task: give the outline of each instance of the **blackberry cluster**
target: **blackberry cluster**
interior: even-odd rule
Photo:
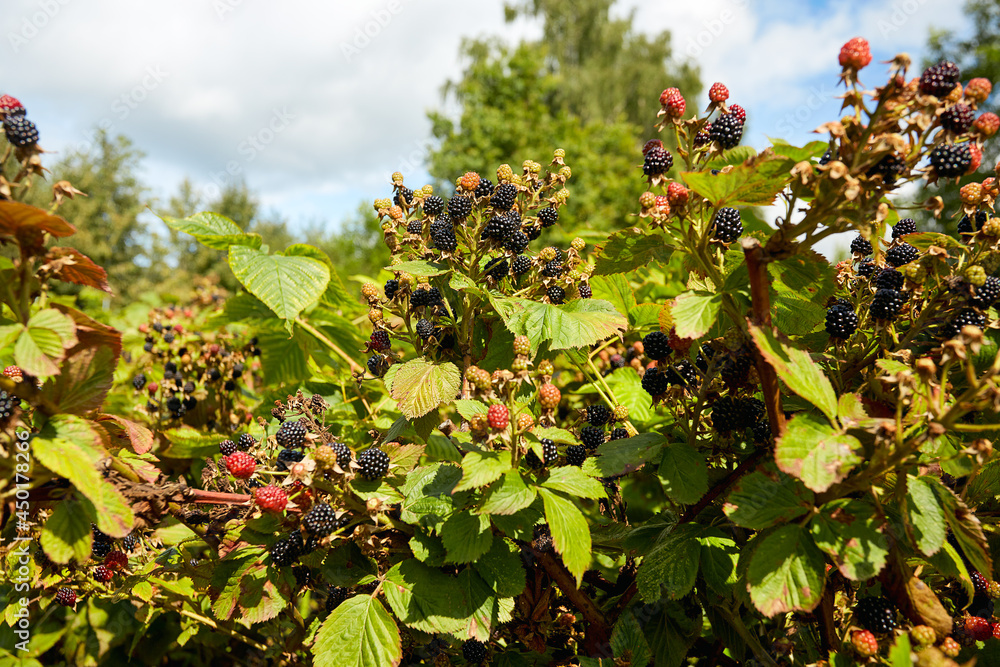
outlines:
[[[34,123],[23,116],[19,115],[9,115],[3,121],[3,126],[6,137],[9,143],[18,147],[22,147],[37,144],[39,137],[38,131]]]
[[[430,224],[430,237],[437,249],[448,252],[453,251],[457,248],[457,240],[454,228],[449,220],[436,220]]]
[[[648,358],[658,361],[664,360],[671,355],[672,349],[669,344],[669,336],[659,331],[655,331],[646,335],[643,339],[643,345],[644,351]]]
[[[299,447],[304,447],[307,431],[305,425],[299,421],[285,421],[279,428],[275,436],[277,443],[281,446],[286,448]]]
[[[594,426],[586,426],[581,429],[579,438],[588,451],[592,451],[605,442],[605,434],[603,430]]]
[[[462,647],[463,656],[466,661],[471,664],[480,664],[485,660],[488,654],[487,646],[482,642],[475,639],[470,639],[465,641]]]
[[[529,243],[528,237],[522,230],[516,230],[513,234],[504,241],[504,248],[508,250],[516,255],[522,253],[527,247]]]
[[[455,196],[450,199],[447,207],[449,216],[456,220],[461,220],[467,217],[472,212],[472,203],[469,198],[462,196]]]
[[[733,208],[727,207],[723,207],[718,210],[715,217],[714,228],[715,237],[719,240],[725,243],[730,243],[736,240],[743,233],[743,227],[739,211]]]
[[[549,463],[555,460],[558,456],[557,446],[553,440],[544,437],[540,442],[542,446],[543,456],[543,463]]]
[[[559,277],[564,271],[564,266],[559,260],[553,259],[545,264],[541,272],[544,277]]]
[[[739,117],[733,114],[724,114],[711,124],[708,134],[710,140],[716,142],[724,149],[729,149],[738,145],[742,138],[744,128],[744,124],[740,121]]]
[[[602,426],[608,423],[612,416],[611,410],[606,406],[602,404],[595,404],[586,407],[587,422],[591,425],[598,427]]]
[[[968,131],[975,119],[974,111],[966,104],[959,103],[952,106],[947,109],[940,115],[939,120],[942,126],[946,129],[957,134],[962,134]]]
[[[826,314],[825,323],[826,330],[831,337],[845,340],[854,334],[858,327],[859,319],[852,307],[838,303],[828,309]]]
[[[270,549],[270,553],[271,559],[275,566],[279,567],[283,567],[291,565],[296,562],[302,552],[302,544],[301,535],[294,533],[287,537],[277,541]]]
[[[516,202],[517,190],[516,186],[508,183],[504,183],[497,186],[491,198],[490,203],[495,210],[500,210],[505,211],[511,209]]]
[[[980,230],[988,219],[988,212],[980,210],[976,213],[973,219],[965,214],[958,224],[957,231],[961,234],[970,234]]]
[[[988,308],[1000,298],[1000,278],[990,276],[983,285],[976,287],[975,304],[984,308]]]
[[[592,290],[591,286],[587,283],[583,283],[578,286],[578,291],[580,298],[588,299],[592,298]]]
[[[290,463],[294,463],[302,461],[306,455],[303,452],[298,450],[285,448],[280,451],[277,458],[276,468],[280,471],[287,470]]]
[[[383,451],[373,446],[361,454],[358,459],[358,463],[361,468],[361,475],[369,480],[375,480],[384,477],[388,471],[390,462],[389,456]]]
[[[892,238],[897,239],[905,235],[918,232],[915,221],[911,218],[905,218],[898,221],[896,225],[892,229]]]
[[[506,258],[501,256],[491,260],[484,266],[484,273],[495,280],[499,280],[507,276],[509,269],[509,264]]]
[[[318,537],[325,537],[335,531],[338,527],[338,521],[334,510],[329,504],[321,503],[313,506],[305,515],[302,520],[302,527],[309,533]]]
[[[518,255],[510,262],[510,270],[516,277],[525,273],[531,268],[531,262],[530,258],[524,255]]]
[[[489,179],[481,178],[474,192],[474,196],[477,198],[482,198],[491,196],[494,190],[494,185]]]
[[[416,332],[423,342],[425,341],[433,335],[434,331],[434,324],[425,318],[421,318],[417,323],[415,328]]]
[[[546,228],[555,225],[558,220],[558,212],[555,208],[547,207],[538,211],[538,218],[542,226]]]
[[[876,634],[888,634],[896,627],[895,610],[891,602],[883,597],[868,597],[859,599],[854,609],[854,618],[859,626]]]
[[[903,159],[892,153],[883,158],[868,170],[867,175],[870,177],[881,175],[883,180],[883,184],[887,186],[893,186],[897,179],[906,172],[906,165]]]
[[[331,449],[333,449],[337,456],[337,465],[343,470],[348,470],[352,457],[351,451],[343,442],[334,442],[330,444]]]
[[[671,153],[667,150],[661,147],[655,147],[648,151],[645,156],[643,167],[643,172],[648,176],[655,176],[664,174],[673,166],[673,158]]]
[[[859,235],[852,240],[850,248],[852,253],[863,256],[870,256],[873,252],[873,247],[871,243],[861,235]]]
[[[963,176],[969,169],[972,162],[971,152],[967,143],[959,144],[943,144],[934,149],[929,156],[931,165],[941,178],[953,178]]]
[[[904,280],[904,275],[896,269],[887,267],[880,270],[875,278],[874,282],[876,289],[888,289],[899,290],[903,286]]]
[[[888,250],[885,255],[886,261],[894,267],[898,267],[904,265],[913,261],[919,257],[919,251],[913,246],[907,243],[901,243],[893,247]]]
[[[547,293],[546,291],[548,297],[553,304],[562,304],[565,298],[565,291],[562,287],[556,286],[548,287]]]
[[[231,440],[227,439],[219,443],[219,447],[220,453],[224,456],[229,456],[237,451],[237,445]]]
[[[952,338],[960,334],[963,327],[969,325],[977,327],[981,329],[985,328],[985,317],[981,314],[974,310],[969,308],[965,308],[960,311],[950,320],[946,324],[944,328],[944,336],[947,338]]]
[[[346,599],[349,592],[348,588],[333,586],[329,590],[325,604],[325,608],[328,613],[332,611]]]
[[[387,331],[383,329],[375,329],[370,336],[370,348],[382,352],[388,351],[391,347],[391,340]]]
[[[757,399],[749,398],[735,398],[728,396],[719,399],[714,403],[712,413],[712,423],[717,432],[725,432],[735,430],[742,430],[752,426],[762,417],[764,410],[763,403]]]
[[[255,438],[251,435],[246,433],[240,435],[237,442],[237,448],[241,451],[246,451],[253,447],[257,442]]]
[[[670,380],[669,376],[656,367],[646,369],[641,381],[641,385],[644,390],[652,396],[658,396],[666,392],[669,388],[670,384]]]
[[[617,427],[612,430],[610,434],[610,440],[614,440],[627,439],[630,437],[627,429],[623,427]]]
[[[587,451],[585,446],[581,445],[569,445],[566,450],[567,465],[582,466],[587,456]]]
[[[902,292],[891,289],[878,289],[870,305],[869,313],[872,319],[879,320],[891,321],[895,319],[900,309],[905,302],[906,298]]]
[[[922,74],[919,81],[920,92],[926,95],[931,95],[941,98],[945,97],[955,88],[960,76],[960,70],[953,62],[943,61],[937,64],[927,68]]]
[[[423,205],[423,212],[427,215],[436,216],[443,212],[446,204],[442,198],[434,195],[432,195],[425,198]]]

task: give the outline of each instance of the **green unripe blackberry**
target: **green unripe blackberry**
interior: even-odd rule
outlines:
[[[894,267],[898,267],[913,261],[919,257],[919,251],[913,246],[907,243],[902,243],[891,248],[886,252],[885,257],[886,261]]]
[[[743,233],[743,227],[740,214],[737,209],[729,207],[723,207],[718,210],[716,214],[713,226],[715,238],[725,243],[730,243],[736,240]]]
[[[915,221],[911,218],[906,218],[898,221],[896,225],[892,229],[892,238],[897,239],[905,235],[918,232]]]
[[[859,626],[876,634],[887,634],[896,628],[895,610],[889,600],[883,597],[866,597],[858,600],[854,610],[854,619]]]
[[[873,247],[871,243],[861,235],[859,235],[852,240],[850,248],[852,253],[863,256],[870,256],[873,252]]]
[[[557,223],[559,215],[557,209],[551,207],[547,207],[538,211],[538,218],[542,226],[546,228],[554,225]]]
[[[285,421],[279,428],[275,436],[277,443],[281,446],[287,448],[299,448],[304,446],[306,438],[307,430],[304,424],[299,421]]]
[[[568,465],[582,466],[587,456],[587,451],[584,445],[569,445],[566,450],[566,459]]]
[[[389,470],[390,458],[385,452],[373,446],[361,454],[358,459],[358,463],[361,468],[361,475],[369,480],[374,480],[379,479],[385,476]]]
[[[669,336],[660,331],[654,331],[643,337],[643,348],[648,358],[658,361],[664,360],[671,355],[672,349],[669,344]]]
[[[559,286],[553,286],[548,288],[546,293],[552,304],[562,304],[565,298],[565,290]]]
[[[987,277],[986,270],[981,266],[977,265],[973,265],[966,268],[963,275],[966,281],[972,285],[977,287],[985,284]]]
[[[494,209],[504,211],[509,210],[516,203],[517,187],[509,183],[502,183],[496,187],[490,202]]]
[[[594,426],[586,426],[581,429],[579,438],[588,451],[592,451],[605,442],[605,432],[601,429]]]

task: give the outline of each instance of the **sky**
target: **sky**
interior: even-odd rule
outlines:
[[[231,0],[175,0],[160,3],[119,0],[6,0],[0,23],[0,91],[19,98],[38,127],[50,164],[71,150],[87,147],[96,127],[127,135],[145,155],[143,178],[164,201],[186,176],[208,197],[227,183],[243,180],[258,194],[265,209],[286,219],[295,230],[317,222],[334,230],[360,203],[388,194],[390,173],[401,170],[411,184],[422,185],[428,178],[422,162],[431,138],[427,110],[442,107],[441,86],[462,74],[459,46],[463,38],[497,36],[512,42],[538,37],[541,27],[533,21],[503,22],[503,0],[381,0],[350,2]],[[930,29],[969,30],[956,0],[808,0],[794,3],[774,0],[618,1],[614,13],[635,12],[637,30],[653,34],[670,29],[676,56],[697,62],[706,91],[695,106],[705,108],[709,84],[721,80],[749,114],[744,142],[762,150],[773,136],[801,144],[818,137],[810,132],[821,123],[838,117],[837,58],[840,46],[854,35],[869,39],[875,59],[861,78],[871,86],[884,80],[887,59],[907,51],[919,67]]]

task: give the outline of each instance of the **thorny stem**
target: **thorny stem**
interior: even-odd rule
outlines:
[[[758,326],[768,328],[772,326],[766,266],[760,242],[753,238],[746,238],[741,242],[744,252],[750,280],[752,312],[753,318]],[[781,404],[780,389],[775,371],[762,356],[758,347],[754,344],[753,349],[758,374],[760,378],[763,396],[767,411],[772,435],[776,438],[785,431],[785,419]]]

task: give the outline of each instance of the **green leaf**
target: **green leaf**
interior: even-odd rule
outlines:
[[[399,620],[406,625],[427,633],[457,633],[465,627],[464,611],[465,603],[462,591],[453,577],[413,559],[408,559],[397,564],[387,573],[383,587],[388,605]]]
[[[401,412],[411,420],[424,415],[444,403],[453,400],[461,387],[461,373],[457,366],[451,362],[435,363],[423,356],[404,363],[397,372],[393,380],[390,395],[396,401]]]
[[[647,622],[644,628],[653,656],[653,666],[658,667],[681,667],[687,663],[691,647],[701,635],[704,627],[701,605],[680,603],[657,605],[654,609],[652,616]]]
[[[456,408],[463,419],[470,420],[475,414],[486,414],[488,411],[488,406],[484,403],[480,401],[471,399],[457,399],[455,403]]]
[[[921,477],[907,476],[907,494],[905,498],[904,507],[907,520],[912,528],[917,548],[926,556],[932,556],[939,550],[944,543],[947,532],[946,523],[943,510],[933,486],[926,478]]]
[[[493,539],[490,520],[487,515],[474,515],[467,511],[454,512],[446,521],[441,528],[441,537],[447,552],[446,563],[466,563],[475,561],[490,549]]]
[[[265,385],[294,384],[310,378],[312,374],[309,364],[308,356],[305,351],[309,346],[310,335],[296,327],[291,338],[284,331],[258,330],[257,334],[261,356]]]
[[[593,499],[606,498],[606,492],[602,483],[592,477],[587,476],[580,467],[567,465],[551,468],[548,477],[541,482],[542,487],[574,496]]]
[[[611,303],[600,299],[576,299],[564,305],[556,305],[521,299],[494,299],[515,306],[504,319],[507,327],[512,333],[528,336],[534,348],[548,341],[550,349],[555,350],[589,346],[624,332],[628,325],[626,318],[616,311]]]
[[[558,444],[579,444],[578,438],[570,431],[556,427],[537,427],[528,434],[534,436],[539,440],[545,438],[549,439]]]
[[[826,309],[794,292],[786,291],[777,291],[773,296],[774,326],[787,335],[800,336],[810,333],[825,319]]]
[[[889,652],[889,661],[892,667],[911,667],[914,662],[911,657],[912,650],[908,633],[901,633],[896,636],[895,642]]]
[[[508,515],[513,514],[531,505],[537,496],[534,487],[528,487],[520,473],[516,471],[509,471],[499,480],[495,482],[485,491],[482,504],[478,511],[483,514],[493,514]]]
[[[487,641],[495,628],[511,620],[511,613],[513,609],[513,600],[497,598],[494,592],[478,573],[475,568],[469,567],[460,572],[457,579],[467,602],[463,615],[466,620],[466,627],[460,635]]]
[[[666,437],[654,432],[647,432],[628,438],[609,441],[599,446],[598,451],[599,456],[587,458],[584,471],[602,477],[615,476],[639,469],[647,462],[653,459],[658,455],[666,441]]]
[[[76,328],[72,318],[53,308],[49,308],[37,312],[31,316],[28,323],[16,340],[14,347],[14,361],[26,373],[43,379],[59,373],[58,365],[63,359],[66,351],[78,343]]]
[[[466,494],[460,493],[453,495],[453,491],[463,472],[455,465],[438,463],[429,466],[416,468],[407,475],[406,481],[401,490],[404,497],[401,509],[401,519],[406,522],[438,529],[455,510],[456,502],[462,502]]]
[[[804,528],[798,525],[785,525],[762,538],[752,554],[747,574],[751,600],[756,608],[767,617],[795,611],[810,611],[817,606],[821,598],[825,582],[824,556],[814,543]]]
[[[777,473],[774,479],[756,470],[738,481],[723,507],[724,513],[737,525],[755,530],[761,530],[782,522],[787,522],[812,510],[813,500],[812,493],[802,488],[801,484],[788,475]]]
[[[961,242],[950,236],[945,234],[928,232],[919,232],[921,233],[908,234],[901,237],[905,242],[915,247],[921,251],[925,251],[934,246],[957,252],[960,254],[965,252],[966,248]]]
[[[676,302],[671,311],[677,336],[684,338],[696,339],[707,333],[717,319],[722,302],[722,295],[708,292],[688,291],[678,296]]]
[[[543,500],[545,516],[551,531],[555,548],[561,556],[566,567],[575,578],[578,586],[582,580],[583,573],[589,568],[591,560],[591,537],[588,523],[575,502],[554,491],[540,487],[539,492]]]
[[[708,473],[704,457],[696,450],[686,443],[673,443],[663,449],[663,456],[658,473],[659,478],[665,492],[675,502],[686,504],[694,504],[708,491]]]
[[[446,552],[442,542],[438,537],[432,536],[418,531],[409,541],[410,548],[415,558],[428,565],[434,567],[442,567],[445,563]]]
[[[330,279],[330,272],[325,263],[309,257],[270,255],[259,250],[245,246],[234,245],[229,247],[229,264],[237,278],[249,292],[258,298],[280,318],[286,321],[286,327],[291,330],[290,321],[295,320],[304,308],[315,303],[323,294]]]
[[[784,344],[778,341],[770,331],[751,325],[750,331],[761,354],[789,389],[819,408],[834,423],[838,406],[836,394],[831,384],[820,368],[810,357],[808,352]]]
[[[214,249],[225,250],[234,245],[239,245],[259,249],[262,243],[261,235],[244,233],[242,229],[227,217],[211,212],[200,212],[186,218],[179,219],[168,216],[159,216],[169,227],[177,231],[189,234],[205,246]]]
[[[46,555],[56,563],[67,563],[72,559],[81,564],[86,563],[91,554],[92,540],[90,521],[86,510],[77,499],[70,497],[56,504],[52,514],[43,526],[41,534],[41,545]]]
[[[630,318],[630,324],[634,325],[631,321],[631,315],[636,309],[636,300],[631,286],[627,278],[620,274],[608,276],[596,276],[590,280],[594,298],[605,300],[612,304],[618,313],[624,314]]]
[[[329,614],[318,630],[312,650],[316,667],[394,667],[400,663],[402,654],[399,632],[393,619],[378,600],[364,595],[359,595],[345,601]]]
[[[175,428],[166,430],[161,433],[171,444],[161,455],[165,457],[178,459],[199,458],[217,453],[220,436],[206,434],[190,426],[185,425]]]
[[[662,265],[668,263],[672,251],[665,236],[658,232],[647,233],[636,227],[632,227],[612,233],[606,242],[598,251],[594,259],[594,276],[627,273],[640,267]]]
[[[858,500],[840,499],[824,504],[819,515],[813,518],[809,525],[812,536],[817,546],[829,555],[844,576],[855,581],[870,579],[878,574],[884,566],[888,555],[888,543],[886,537],[879,531],[880,520],[871,506]]]
[[[664,595],[671,599],[678,599],[684,596],[693,588],[698,572],[701,546],[696,538],[700,527],[689,524],[683,524],[677,526],[663,537],[651,553],[644,558],[637,572],[636,581],[638,592],[646,603],[655,603]]]
[[[471,450],[463,457],[462,464],[463,477],[455,490],[460,491],[481,487],[491,483],[498,479],[505,473],[511,469],[511,454],[509,450],[491,451],[481,451]]]
[[[526,583],[526,575],[523,567],[520,548],[511,540],[506,538],[495,538],[490,550],[475,563],[475,569],[483,579],[495,592],[498,597],[516,597],[524,590]]]
[[[991,550],[983,532],[981,523],[978,518],[953,491],[945,486],[937,478],[925,477],[945,509],[945,517],[948,524],[963,553],[974,569],[984,573],[992,572],[992,565]]]
[[[640,626],[635,617],[630,611],[626,610],[620,617],[613,630],[610,642],[615,657],[619,658],[627,656],[630,665],[648,665],[652,657],[651,651]]]
[[[860,442],[854,437],[834,430],[826,423],[809,413],[800,413],[788,422],[786,431],[777,441],[775,447],[775,459],[779,469],[802,480],[807,487],[818,493],[824,492],[832,485],[843,480],[862,460],[855,452],[861,449]]]
[[[700,568],[702,576],[710,588],[720,595],[726,595],[730,593],[738,581],[737,567],[739,558],[740,549],[734,541],[715,528],[709,528],[710,534],[703,537],[698,538],[701,548]]]
[[[772,144],[772,150],[777,154],[788,158],[796,162],[807,160],[821,156],[829,148],[829,144],[824,141],[813,141],[802,147],[793,146],[783,139],[777,138],[769,138]]]
[[[760,168],[761,163],[766,163],[766,157],[753,166],[743,164],[735,166],[729,173],[713,174],[709,171],[693,172],[685,172],[680,175],[688,186],[707,199],[716,207],[729,206],[735,207],[746,206],[767,206],[772,204],[775,198],[785,187],[792,177],[787,172],[769,173],[771,170]]]
[[[445,274],[452,270],[448,266],[421,260],[415,260],[384,267],[387,271],[407,273],[416,276],[431,277]]]
[[[655,413],[652,408],[652,396],[642,388],[640,375],[630,365],[615,370],[604,378],[620,404],[628,409],[630,418],[638,422],[647,422],[652,419]]]

